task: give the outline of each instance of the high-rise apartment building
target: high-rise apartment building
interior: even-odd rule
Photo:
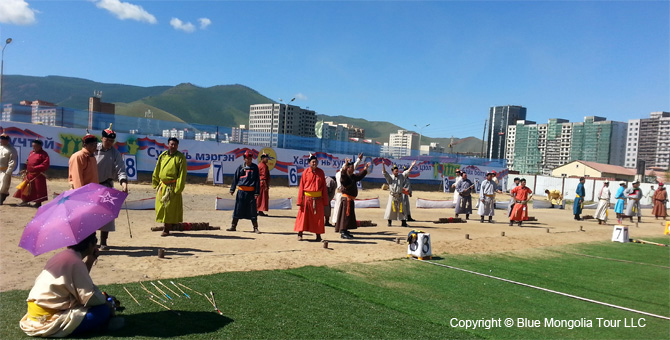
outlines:
[[[509,168],[522,173],[535,173],[550,174],[553,169],[575,160],[581,160],[616,165],[623,165],[623,143],[626,139],[626,123],[609,121],[602,117],[585,117],[584,122],[571,123],[563,119],[550,119],[547,124],[539,124],[529,121],[518,121],[516,125],[508,127],[506,146],[507,150],[506,155]]]
[[[413,152],[410,150],[419,150],[419,135],[413,132],[405,130],[398,130],[398,133],[390,133],[389,138],[388,149],[390,154],[396,157],[409,156]]]
[[[628,168],[636,168],[638,160],[644,160],[646,167],[658,167],[667,169],[670,165],[670,112],[652,112],[649,118],[628,120],[627,137],[625,144],[625,162],[624,166]]]
[[[315,137],[316,111],[303,109],[297,106],[282,104],[256,104],[250,106],[249,125],[249,144],[271,146],[289,147],[292,139],[289,135],[293,136],[308,137]]]
[[[527,108],[520,106],[506,105],[508,106],[496,106],[490,108],[488,124],[488,139],[486,157],[492,159],[501,159],[505,157],[506,153],[506,142],[505,142],[508,126],[515,125],[518,120],[525,120]]]

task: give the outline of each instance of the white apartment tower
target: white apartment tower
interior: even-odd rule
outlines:
[[[628,168],[636,168],[639,160],[644,160],[646,168],[653,167],[658,167],[667,169],[670,165],[670,112],[651,112],[650,118],[629,120],[628,125],[625,149],[625,161],[624,166]]]
[[[249,144],[277,147],[289,147],[293,139],[289,136],[310,137],[315,137],[316,111],[303,109],[297,106],[273,103],[274,104],[260,104],[250,105],[249,126]]]

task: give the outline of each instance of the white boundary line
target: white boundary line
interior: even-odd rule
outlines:
[[[418,261],[461,271],[477,275],[495,279],[510,283],[532,288],[556,294],[580,300],[623,310],[658,318],[668,320],[670,320],[670,317],[654,314],[629,308],[581,297],[561,292],[540,287],[506,279],[490,275],[480,273],[460,268],[442,264],[426,260],[420,260],[413,258],[411,258]]]

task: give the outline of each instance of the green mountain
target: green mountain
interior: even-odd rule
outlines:
[[[3,101],[16,103],[25,100],[41,100],[54,103],[59,106],[82,110],[88,110],[88,101],[95,91],[102,91],[104,101],[114,103],[120,102],[129,103],[146,97],[159,95],[172,87],[166,86],[145,87],[116,84],[107,84],[79,78],[56,76],[39,77],[16,75],[4,75],[3,84]]]
[[[180,84],[176,86],[160,86],[144,87],[120,84],[107,84],[79,78],[56,76],[39,77],[16,75],[4,75],[3,101],[16,103],[22,100],[42,100],[62,106],[80,110],[87,110],[89,97],[96,91],[102,91],[102,101],[116,104],[116,114],[137,117],[144,117],[146,111],[151,110],[154,119],[220,126],[237,126],[241,124],[248,124],[249,106],[255,104],[274,103],[274,101],[252,89],[242,85],[221,85],[205,88],[188,83]],[[389,134],[404,128],[388,122],[370,121],[364,119],[341,116],[318,115],[319,120],[350,124],[365,129],[366,138],[388,143]],[[481,151],[482,141],[474,137],[468,137],[462,139],[454,138],[452,152],[469,153]],[[423,135],[421,143],[437,142],[449,152],[448,148],[451,138],[433,138]]]

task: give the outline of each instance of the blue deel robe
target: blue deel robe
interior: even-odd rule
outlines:
[[[577,187],[576,192],[576,196],[573,205],[573,214],[577,215],[582,213],[585,191],[583,183],[580,182]]]
[[[615,213],[619,214],[623,214],[625,206],[625,198],[626,200],[624,193],[625,187],[621,186],[620,186],[616,193],[615,197],[617,201],[615,205]]]

